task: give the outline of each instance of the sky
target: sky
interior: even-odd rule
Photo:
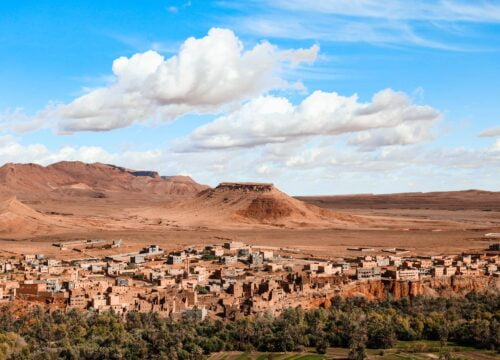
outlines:
[[[189,175],[199,182],[214,186],[223,181],[273,182],[286,193],[297,195],[407,192],[476,189],[500,191],[500,1],[430,0],[276,0],[272,1],[254,0],[147,0],[68,1],[64,0],[4,0],[0,2],[0,164],[14,162],[48,164],[65,160],[108,163],[140,170],[155,170],[164,175]]]

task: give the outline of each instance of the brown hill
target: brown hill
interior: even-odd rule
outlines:
[[[0,193],[15,195],[22,199],[31,200],[43,198],[77,198],[81,197],[94,198],[114,197],[165,198],[194,195],[208,187],[198,184],[189,177],[183,176],[161,177],[158,173],[149,171],[138,171],[100,163],[88,164],[77,161],[64,161],[44,167],[36,164],[16,164],[10,163],[0,167]]]
[[[217,227],[249,225],[267,225],[284,227],[307,227],[311,226],[330,227],[338,225],[347,225],[363,223],[364,219],[360,217],[337,213],[310,205],[291,197],[280,191],[271,184],[255,183],[222,183],[215,188],[202,191],[193,198],[183,200],[166,206],[166,216],[170,219],[175,219],[179,224],[190,225],[217,226]]]
[[[16,237],[21,236],[25,236],[40,235],[59,232],[65,229],[66,227],[59,217],[45,215],[20,202],[16,197],[12,197],[0,200],[0,236],[12,236]]]

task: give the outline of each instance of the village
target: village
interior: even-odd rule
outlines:
[[[178,251],[166,253],[158,245],[150,245],[137,252],[69,260],[61,260],[38,254],[27,254],[0,259],[0,305],[21,303],[31,306],[41,305],[50,310],[60,309],[64,311],[75,309],[99,312],[111,311],[123,316],[130,312],[155,312],[164,317],[202,320],[207,317],[234,320],[250,315],[267,313],[275,315],[290,307],[309,309],[325,306],[336,296],[341,296],[347,287],[369,282],[418,283],[431,279],[500,278],[500,243],[491,244],[485,251],[444,256],[427,256],[409,255],[405,249],[384,249],[380,254],[368,254],[374,249],[356,248],[360,256],[331,259],[324,259],[290,254],[289,249],[248,245],[237,241],[228,241],[221,244],[190,246]],[[100,242],[89,240],[78,243],[53,244],[64,250],[69,246],[93,247]],[[118,248],[122,245],[121,241],[114,241],[104,246]]]

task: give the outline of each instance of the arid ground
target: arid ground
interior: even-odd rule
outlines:
[[[259,184],[227,184],[211,189],[184,177],[162,177],[152,172],[141,172],[100,164],[65,162],[45,167],[29,164],[8,164],[0,169],[0,253],[5,256],[22,253],[43,253],[63,257],[83,257],[105,253],[134,251],[147,244],[155,243],[168,250],[192,244],[220,243],[229,239],[264,246],[278,247],[308,255],[335,257],[362,253],[348,248],[359,247],[374,248],[374,253],[389,248],[403,248],[415,253],[424,254],[456,253],[466,250],[481,250],[495,240],[484,235],[500,231],[500,192],[469,191],[455,192],[305,197],[292,198],[272,186],[268,188]],[[84,252],[62,251],[51,245],[55,242],[75,239],[93,239],[124,240],[124,247],[117,249],[91,249]]]

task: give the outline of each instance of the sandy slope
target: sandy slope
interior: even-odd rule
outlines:
[[[204,226],[212,228],[245,227],[265,226],[294,228],[309,227],[336,227],[367,226],[372,223],[371,219],[344,213],[335,212],[304,203],[285,194],[270,184],[237,183],[223,183],[213,189],[207,189],[193,197],[166,204],[161,214],[177,224],[185,226]],[[139,213],[147,217],[152,215],[155,210],[145,209]]]
[[[14,164],[10,163],[0,167],[0,238],[26,238],[57,234],[82,234],[92,231],[120,231],[125,230],[138,231],[151,229],[158,231],[159,225],[155,218],[149,219],[130,214],[127,208],[139,204],[154,207],[158,202],[194,195],[208,187],[196,183],[191,178],[183,176],[161,177],[156,172],[144,171],[137,171],[100,163],[90,164],[79,162],[60,162],[46,167],[34,164]]]
[[[495,230],[498,224],[497,193],[476,192],[427,194],[404,194],[385,196],[364,195],[347,197],[292,198],[270,184],[234,183],[224,183],[213,189],[196,183],[191,178],[182,176],[162,177],[152,171],[137,171],[104,164],[87,164],[79,162],[62,162],[45,167],[32,164],[7,164],[0,168],[0,238],[31,238],[59,234],[69,237],[87,236],[90,232],[102,237],[107,233],[124,233],[145,239],[152,234],[165,234],[171,231],[196,231],[217,230],[273,230],[277,229],[302,230],[315,229],[360,231],[369,230],[401,232],[407,239],[411,230],[425,230],[431,234],[435,231],[464,231],[468,229],[473,234],[486,228]],[[437,212],[430,206],[449,207],[452,211],[444,210]],[[472,207],[480,209],[473,213],[459,209]]]
[[[0,200],[0,235],[5,236],[26,236],[43,235],[51,233],[58,233],[74,227],[69,224],[66,224],[64,220],[57,216],[49,216],[41,213],[22,203],[15,197]]]

